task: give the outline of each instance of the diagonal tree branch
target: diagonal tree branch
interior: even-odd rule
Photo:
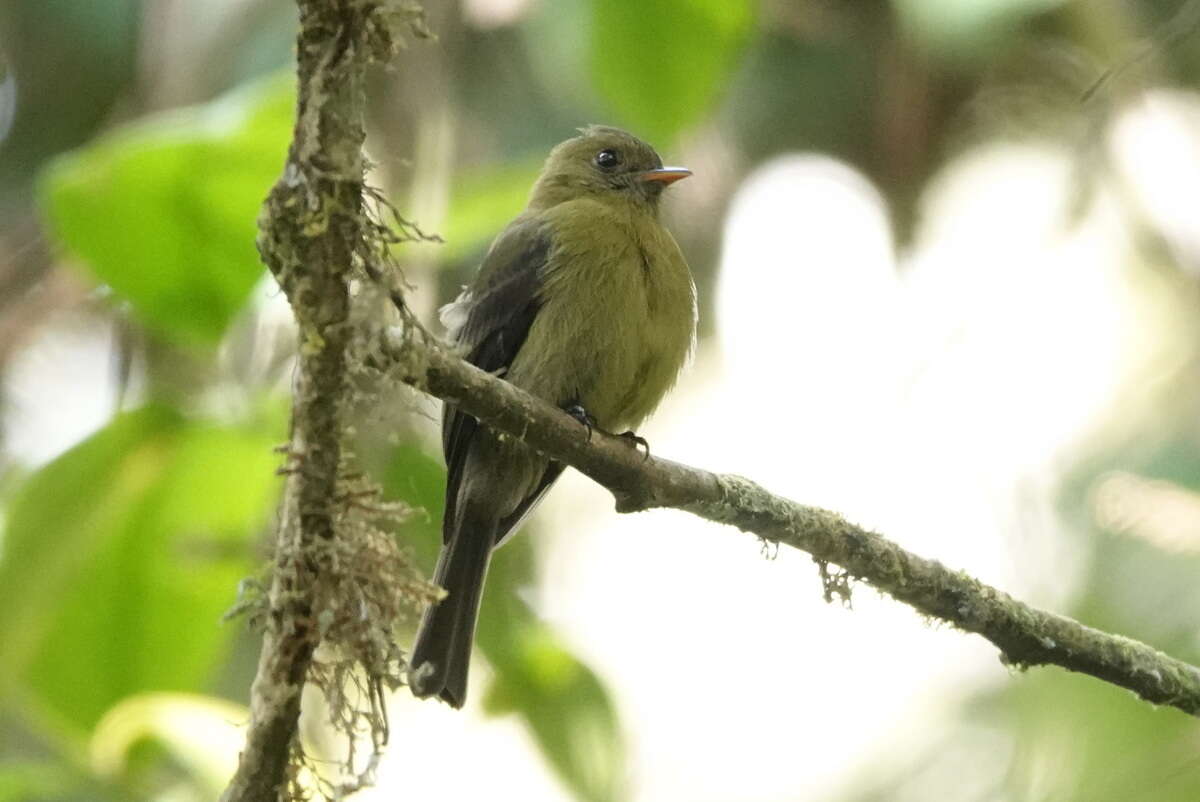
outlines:
[[[908,552],[878,534],[856,526],[835,513],[773,495],[754,482],[738,476],[715,473],[652,456],[648,458],[621,439],[597,433],[589,439],[578,422],[553,406],[457,358],[424,333],[410,328],[389,330],[381,348],[399,379],[455,405],[498,430],[524,440],[543,453],[571,465],[613,492],[620,513],[660,507],[677,508],[716,522],[735,526],[768,541],[806,551],[821,564],[828,591],[838,592],[837,581],[828,579],[825,564],[839,565],[850,578],[864,582],[925,614],[982,636],[999,648],[1003,663],[1021,668],[1051,664],[1092,676],[1134,692],[1144,700],[1200,716],[1200,669],[1131,639],[1093,629],[1071,619],[1031,607],[963,573]]]

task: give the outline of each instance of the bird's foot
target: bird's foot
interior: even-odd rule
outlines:
[[[617,435],[620,438],[629,443],[632,447],[636,449],[640,447],[644,449],[644,460],[649,460],[650,452],[648,441],[631,430],[628,430]]]
[[[626,431],[615,435],[600,428],[596,420],[581,404],[573,403],[563,407],[564,411],[578,421],[586,428],[589,443],[595,430],[604,434],[622,439],[636,449],[644,449],[644,459],[648,459],[650,454],[648,441],[631,430]]]
[[[598,428],[595,418],[580,404],[575,403],[564,407],[564,411],[582,424],[586,428],[588,441],[590,442],[592,436],[593,430]]]

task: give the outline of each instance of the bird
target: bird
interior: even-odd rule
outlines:
[[[494,239],[474,279],[439,313],[449,340],[469,362],[572,414],[588,428],[621,433],[644,445],[632,431],[651,414],[674,383],[694,350],[697,315],[696,291],[690,270],[677,242],[660,221],[660,200],[667,186],[692,174],[686,167],[666,167],[651,145],[616,127],[592,125],[553,148],[532,188],[526,208]],[[448,403],[442,415],[442,443],[447,469],[442,545],[433,579],[447,594],[424,612],[409,659],[409,686],[416,697],[437,697],[457,709],[464,705],[475,624],[491,552],[515,532],[563,472],[564,464],[545,457],[516,438],[501,435]]]

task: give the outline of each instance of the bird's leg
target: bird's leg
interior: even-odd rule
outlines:
[[[563,407],[563,410],[585,426],[587,433],[587,437],[590,443],[593,431],[599,431],[604,434],[617,437],[627,442],[634,448],[643,448],[645,452],[644,459],[648,459],[650,454],[648,441],[631,430],[614,435],[599,427],[595,418],[579,403],[573,402]]]
[[[631,430],[628,430],[617,435],[616,436],[628,442],[632,447],[636,449],[640,447],[645,449],[644,461],[649,459],[650,451],[648,441]]]
[[[593,430],[598,428],[595,418],[579,403],[571,403],[563,408],[565,412],[581,423],[586,428],[588,441],[590,442],[592,436]]]

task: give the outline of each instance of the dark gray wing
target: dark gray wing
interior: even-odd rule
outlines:
[[[468,348],[466,360],[485,371],[499,373],[510,365],[523,344],[540,307],[541,280],[551,243],[535,221],[518,219],[499,236],[489,251],[476,279],[466,290],[447,317],[456,318],[455,342]],[[443,531],[445,541],[450,534],[468,449],[479,427],[477,420],[447,404],[443,412],[443,449],[447,467],[446,506]],[[559,466],[550,479],[543,479],[538,492],[521,504],[517,512],[501,523],[500,536],[517,523],[563,469]]]

